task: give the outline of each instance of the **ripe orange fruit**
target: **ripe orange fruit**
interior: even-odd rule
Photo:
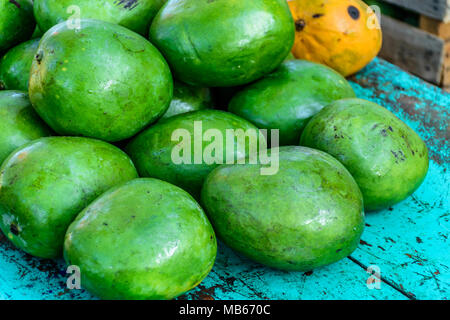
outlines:
[[[346,76],[356,73],[367,65],[380,51],[382,43],[382,34],[378,18],[373,10],[361,0],[287,0],[295,21],[296,29],[295,43],[292,51],[295,57],[320,63],[327,65]]]

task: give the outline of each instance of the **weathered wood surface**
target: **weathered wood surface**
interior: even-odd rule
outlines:
[[[450,94],[443,91],[403,72],[399,69],[380,60],[376,65],[372,65],[355,78],[355,86],[358,96],[377,102],[392,111],[416,131],[425,141],[430,151],[430,169],[424,184],[410,199],[388,210],[367,215],[368,226],[363,236],[364,242],[352,257],[367,264],[375,264],[381,267],[381,275],[384,275],[404,291],[409,292],[419,299],[447,299],[450,295],[450,247],[448,238],[450,234],[450,175],[449,170],[450,152],[449,148],[450,134],[449,120],[450,116]]]
[[[443,75],[442,74],[441,87],[446,91],[450,92],[450,22],[445,23],[434,19],[423,16],[421,16],[420,21],[420,28],[423,30],[438,36],[445,41],[444,52]]]
[[[445,41],[438,36],[383,15],[381,19],[381,24],[383,32],[383,45],[380,56],[400,67],[428,81],[438,85],[441,84],[445,54]]]
[[[441,21],[423,16],[421,16],[420,19],[420,29],[436,35],[438,36],[445,41],[450,41],[450,22],[446,23],[441,22]]]
[[[450,0],[382,0],[411,10],[423,15],[443,21],[447,22],[450,21]]]
[[[351,256],[335,264],[306,273],[276,271],[251,262],[237,255],[223,245],[219,245],[219,255],[212,272],[199,286],[180,298],[195,299],[430,299],[448,299],[450,291],[450,249],[448,237],[450,232],[449,171],[450,152],[449,148],[450,132],[449,125],[450,95],[402,71],[398,68],[380,59],[376,60],[351,80],[358,96],[382,104],[407,123],[421,135],[429,147],[431,159],[430,170],[424,184],[412,197],[388,210],[367,214],[367,223],[360,246]],[[66,277],[63,262],[44,261],[33,258],[13,248],[4,238],[0,238],[0,299],[92,299],[84,290],[65,290]],[[368,289],[366,282],[370,275],[365,268],[371,266],[379,267],[382,280],[379,289]]]

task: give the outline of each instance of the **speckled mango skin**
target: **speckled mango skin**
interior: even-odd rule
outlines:
[[[377,56],[382,46],[382,32],[379,19],[374,11],[369,9],[368,5],[363,0],[287,0],[295,22],[296,28],[295,43],[292,50],[294,57],[324,64],[334,69],[346,77],[356,73],[362,69]]]
[[[95,19],[117,24],[121,25],[129,29],[146,36],[153,18],[166,0],[75,0],[34,0],[34,12],[37,22],[41,29],[45,32],[58,23],[65,21],[73,17],[76,11],[69,11],[70,6],[77,5],[80,9],[80,17],[84,19]]]
[[[51,131],[43,121],[38,116],[33,109],[30,103],[26,92],[16,91],[8,91],[0,91],[0,164],[17,148],[33,140],[43,137],[51,135]]]
[[[153,21],[150,31],[150,40],[159,48],[170,64],[176,77],[184,82],[194,85],[209,87],[225,87],[245,84],[255,80],[272,71],[281,63],[291,50],[294,41],[295,27],[286,0],[169,0],[158,13]]]
[[[32,62],[36,54],[40,39],[38,38],[23,43],[9,50],[0,61],[0,89],[2,88],[6,90],[15,90],[28,91],[28,86]]]
[[[33,14],[33,4],[31,0],[17,0],[13,1],[7,0],[0,0],[0,55],[12,47],[20,43],[29,39],[33,33],[36,23]]]
[[[165,119],[180,114],[200,110],[211,108],[213,107],[212,97],[209,88],[206,88],[191,86],[175,80],[174,85],[173,98],[168,109],[164,115],[160,119]]]
[[[220,131],[225,138],[227,129],[252,129],[257,130],[257,128],[249,122],[234,115],[223,111],[205,109],[175,116],[160,122],[144,131],[131,141],[126,147],[126,151],[130,156],[135,164],[141,177],[152,177],[167,181],[180,187],[187,191],[197,199],[199,199],[200,191],[204,180],[208,173],[218,166],[218,164],[207,164],[203,160],[201,164],[194,164],[194,121],[202,121],[203,133],[210,129],[215,129]],[[172,151],[175,146],[181,143],[181,139],[172,141],[172,133],[178,129],[185,129],[191,134],[191,164],[175,164],[172,160]],[[235,138],[233,146],[237,150],[235,153],[235,159],[245,157],[249,151],[246,145],[244,154],[236,148],[241,145]],[[224,141],[223,148],[223,162],[225,163],[227,151],[226,145]],[[202,154],[206,148],[211,142],[204,141],[202,144]]]
[[[366,211],[380,210],[391,206],[403,200],[412,194],[421,184],[425,178],[429,163],[427,147],[421,138],[409,127],[388,110],[374,103],[359,99],[344,99],[335,102],[325,108],[320,112],[309,122],[302,135],[300,144],[322,150],[332,155],[345,165],[357,182],[363,194]]]
[[[17,247],[34,256],[44,258],[56,258],[62,256],[64,236],[69,225],[80,211],[99,195],[114,186],[137,177],[136,169],[127,155],[119,149],[107,143],[93,139],[77,137],[46,137],[31,142],[18,149],[5,160],[0,170],[0,228],[8,239]]]
[[[207,276],[215,261],[217,245],[213,229],[202,209],[189,194],[177,187],[157,179],[142,178],[133,180],[110,190],[96,200],[79,214],[77,218],[71,225],[66,235],[64,255],[68,264],[80,266],[82,286],[102,299],[171,299],[195,287]]]
[[[233,249],[255,261],[274,268],[292,271],[307,271],[333,263],[347,256],[356,249],[364,227],[364,216],[362,195],[355,181],[346,169],[335,159],[326,153],[308,148],[290,146],[280,148],[278,173],[274,175],[260,175],[261,165],[222,165],[210,173],[206,179],[202,191],[202,204],[219,238]]]
[[[112,142],[123,140],[132,136],[163,115],[169,106],[173,91],[173,82],[168,65],[156,48],[140,35],[118,25],[94,20],[81,20],[81,29],[77,31],[72,30],[64,23],[55,26],[42,37],[37,53],[32,65],[29,88],[30,100],[38,113],[58,134],[90,137]]]
[[[234,96],[229,105],[229,111],[243,117],[262,129],[280,129],[280,145],[297,145],[301,134],[308,121],[326,105],[338,99],[356,97],[353,89],[343,76],[326,66],[303,60],[294,60],[285,62],[273,73],[246,87]]]

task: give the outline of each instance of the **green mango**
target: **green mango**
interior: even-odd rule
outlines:
[[[7,90],[15,90],[28,91],[28,86],[30,73],[32,62],[36,54],[40,39],[38,38],[23,43],[9,50],[0,61],[0,88],[2,87]]]
[[[150,28],[150,39],[161,51],[168,61],[176,77],[184,82],[194,85],[209,87],[225,87],[245,84],[255,80],[272,71],[283,61],[290,51],[294,43],[295,27],[287,2],[282,0],[168,0],[156,16]]]
[[[294,59],[296,59],[292,52],[289,52],[288,56],[286,57],[284,61],[296,60]]]
[[[286,61],[273,73],[246,87],[235,95],[230,102],[229,111],[246,119],[263,129],[279,129],[280,145],[296,145],[300,139],[301,133],[309,120],[326,105],[338,99],[356,97],[353,89],[343,76],[327,66],[303,60]]]
[[[0,55],[12,47],[20,43],[29,39],[33,33],[36,23],[33,14],[33,2],[30,0],[0,0]]]
[[[32,65],[29,89],[30,99],[38,114],[60,135],[81,135],[113,142],[123,140],[133,136],[149,124],[155,121],[165,113],[172,99],[173,83],[169,67],[164,59],[154,46],[141,36],[121,26],[96,20],[81,20],[81,29],[77,31],[69,29],[65,23],[61,23],[47,32],[43,37]]]
[[[241,129],[245,131],[249,129],[258,130],[255,126],[245,120],[227,112],[206,109],[183,114],[169,118],[154,125],[141,133],[130,142],[125,149],[135,164],[141,177],[153,177],[172,183],[184,189],[198,199],[203,182],[208,173],[220,164],[231,158],[230,153],[234,153],[234,159],[242,158],[249,154],[250,149],[247,143],[235,137],[230,143],[234,150],[228,149],[225,139],[220,141],[221,145],[217,148],[216,153],[221,152],[220,160],[214,162],[203,156],[212,144],[205,136],[206,131],[211,129],[219,132],[226,139],[226,129]],[[174,159],[173,152],[177,155],[184,152],[175,152],[180,145],[186,147],[186,161],[182,162]],[[176,134],[183,129],[189,137],[183,137]],[[195,150],[201,150],[196,154],[202,156],[196,164],[195,157]],[[195,123],[199,123],[203,127],[197,130],[201,134],[197,136]]]
[[[43,137],[51,135],[51,131],[46,125],[38,116],[33,109],[30,103],[26,92],[16,91],[0,91],[0,165],[8,156],[12,152],[19,147],[33,140]]]
[[[128,156],[119,149],[102,141],[87,138],[75,137],[48,137],[35,140],[19,148],[4,161],[0,171],[0,228],[8,239],[19,248],[32,255],[43,258],[55,258],[62,255],[64,236],[68,227],[78,213],[99,195],[114,186],[137,177],[136,169]]]
[[[422,139],[409,127],[388,110],[374,103],[360,99],[344,99],[332,103],[321,111],[309,122],[302,135],[300,144],[306,146],[322,150],[332,155],[345,165],[357,182],[362,192],[366,211],[377,210],[387,208],[403,200],[412,194],[422,183],[428,170],[428,150]]]
[[[295,271],[307,271],[336,262],[352,253],[358,245],[364,226],[364,216],[362,195],[355,181],[342,164],[331,156],[321,151],[300,147],[288,146],[279,148],[278,162],[279,170],[275,175],[261,175],[261,168],[265,166],[260,164],[232,165],[222,165],[210,173],[205,180],[201,196],[202,204],[219,238],[233,249],[255,261],[274,268]]]
[[[193,111],[211,108],[213,107],[211,94],[209,88],[204,88],[191,86],[177,81],[175,81],[174,84],[173,98],[168,109],[164,115],[159,119],[164,119],[169,118],[176,115]]]
[[[166,0],[75,0],[34,0],[34,13],[39,27],[45,32],[55,25],[64,21],[79,18],[100,20],[121,25],[129,29],[146,36],[153,18]]]
[[[31,38],[33,39],[37,38],[41,38],[43,36],[44,32],[40,29],[38,25],[36,25],[36,27],[33,33]]]
[[[188,193],[177,187],[157,179],[142,178],[127,182],[106,192],[80,213],[76,219],[70,226],[65,237],[64,255],[68,265],[77,265],[80,269],[82,286],[97,296],[106,299],[172,299],[196,286],[207,276],[215,261],[217,245],[213,229],[202,209]]]

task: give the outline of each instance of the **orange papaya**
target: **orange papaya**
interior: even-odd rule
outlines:
[[[347,76],[354,74],[363,68],[379,53],[382,43],[382,34],[378,17],[372,9],[361,0],[287,0],[295,21],[296,31],[295,41],[292,52],[297,59],[303,59],[324,64]]]

